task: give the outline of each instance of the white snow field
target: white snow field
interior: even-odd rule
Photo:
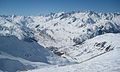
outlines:
[[[28,42],[20,40],[14,36],[1,36],[0,39],[0,68],[4,71],[15,72],[17,70],[23,70],[36,68],[38,66],[43,66],[49,64],[54,64],[58,63],[57,64],[66,62],[68,61],[64,59],[59,57],[46,49],[35,42]]]
[[[65,66],[54,66],[38,69],[25,71],[28,72],[120,72],[120,48],[117,48],[119,49],[115,49],[114,51],[111,51],[100,56],[96,57],[95,58],[85,62],[78,64],[71,65]]]
[[[84,46],[89,46],[88,50],[90,50],[90,52],[88,53],[86,53],[79,57],[76,58],[80,58],[76,60],[84,60],[79,63],[73,64],[72,65],[60,66],[60,65],[48,67],[34,70],[29,70],[26,72],[119,72],[120,70],[120,41],[119,43],[120,39],[120,34],[104,34],[106,35],[99,36],[89,40],[85,41],[85,44],[87,45],[83,46],[83,48],[87,48]],[[99,43],[103,42],[105,41],[107,42],[106,46],[112,45],[111,46],[111,47],[108,52],[103,51],[103,52],[98,51],[99,49],[100,48],[101,49],[103,49],[99,47],[99,48],[98,48],[93,47],[93,43],[94,45],[97,41]],[[80,53],[77,53],[77,50],[76,53],[78,54]],[[73,52],[75,52],[74,50]],[[110,50],[111,49],[113,50]]]
[[[21,71],[26,72],[24,71],[31,72],[120,72],[120,14],[119,12],[113,13],[99,13],[91,11],[81,12],[80,11],[76,12],[72,12],[64,13],[66,12],[55,13],[51,13],[47,15],[35,16],[28,16],[6,15],[0,15],[0,72],[12,72]]]

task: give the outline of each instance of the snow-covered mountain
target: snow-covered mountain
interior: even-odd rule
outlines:
[[[47,64],[62,64],[67,63],[69,62],[65,59],[61,58],[54,54],[50,51],[45,48],[37,43],[33,41],[34,42],[28,41],[23,41],[18,39],[17,37],[13,36],[0,36],[0,69],[4,71],[13,72],[17,71],[18,70],[24,70],[36,68],[39,65],[40,66],[44,65],[43,66]]]
[[[85,62],[77,64],[70,65],[64,66],[54,66],[38,69],[25,71],[28,72],[120,72],[120,48],[118,48],[114,50],[106,53],[97,57],[94,58]]]
[[[19,57],[25,60],[32,62],[35,62],[35,64],[33,63],[33,64],[29,63],[30,67],[32,68],[36,67],[36,62],[40,62],[37,66],[38,67],[39,67],[41,63],[54,64],[65,64],[82,63],[98,57],[103,55],[110,51],[114,51],[120,47],[120,39],[119,41],[120,33],[120,13],[99,13],[91,11],[82,12],[78,11],[79,12],[71,12],[67,13],[63,12],[57,13],[51,13],[47,15],[43,16],[22,16],[10,15],[8,16],[4,15],[0,15],[0,53],[1,57],[0,58],[3,63],[5,63],[9,61],[10,64],[12,60],[16,60],[24,65],[27,63],[23,63],[15,57]],[[4,65],[0,66],[0,70],[4,70],[5,69]],[[10,56],[9,55],[14,57],[16,58],[12,59],[8,58]],[[22,70],[17,68],[17,69],[13,71],[20,70]],[[31,66],[34,64],[35,66]],[[1,58],[4,57],[6,58]]]

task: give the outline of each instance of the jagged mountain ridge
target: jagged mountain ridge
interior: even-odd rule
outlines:
[[[1,15],[0,18],[0,36],[15,36],[19,39],[26,42],[36,42],[52,51],[54,53],[64,58],[65,58],[71,62],[76,62],[80,63],[88,60],[95,57],[119,47],[119,41],[116,40],[119,40],[120,26],[120,13],[98,13],[91,11],[87,11],[89,12],[77,12],[63,13],[65,12],[57,13],[52,13],[45,16],[15,16],[17,15],[7,16]],[[109,38],[111,39],[109,43]],[[108,40],[107,38],[108,36]]]
[[[54,46],[59,47],[65,46],[68,45],[72,45],[81,43],[86,40],[105,33],[118,33],[120,32],[120,28],[119,23],[120,13],[96,13],[92,11],[88,11],[90,12],[81,12],[63,13],[65,12],[59,13],[54,13],[44,16],[14,16],[16,15],[10,16],[0,16],[1,23],[0,24],[0,35],[14,35],[16,36],[20,39],[25,39],[23,38],[28,37],[35,38],[39,43],[40,44],[46,47]]]
[[[14,35],[20,39],[25,40],[32,40],[37,42],[41,45],[48,48],[63,48],[67,46],[67,47],[72,46],[78,45],[89,39],[94,37],[100,35],[107,33],[120,33],[120,13],[98,13],[91,11],[85,12],[75,12],[63,13],[65,12],[57,13],[52,13],[45,16],[18,16],[14,15],[10,16],[0,16],[0,34],[1,36],[5,36]]]

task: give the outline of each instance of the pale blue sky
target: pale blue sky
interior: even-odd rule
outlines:
[[[90,10],[100,12],[120,12],[120,0],[0,0],[0,14],[3,15],[3,14],[8,15],[14,14],[19,15],[33,15],[46,14],[52,12],[61,12],[65,11],[63,12],[76,11],[86,11]]]

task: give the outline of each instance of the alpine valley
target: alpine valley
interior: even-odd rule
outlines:
[[[69,12],[51,13],[46,15],[30,16],[5,15],[0,15],[0,72],[120,72],[120,14],[119,12],[113,13],[99,13],[92,11],[72,11],[74,12]]]

